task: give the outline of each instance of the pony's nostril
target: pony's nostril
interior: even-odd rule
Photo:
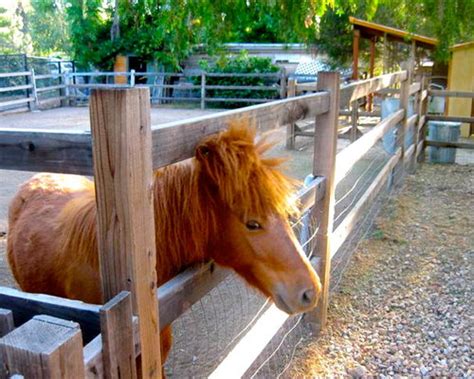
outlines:
[[[312,305],[315,299],[315,292],[313,289],[309,289],[304,291],[303,292],[301,296],[301,301],[302,305]]]

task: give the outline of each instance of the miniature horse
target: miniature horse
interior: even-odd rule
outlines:
[[[223,266],[232,268],[250,284],[272,299],[279,308],[290,314],[307,311],[315,306],[321,289],[320,281],[303,252],[287,220],[289,214],[295,210],[290,198],[295,186],[277,169],[281,159],[262,158],[262,154],[271,146],[263,141],[255,143],[255,130],[239,122],[225,131],[207,138],[197,147],[195,158],[157,170],[154,174],[154,207],[157,252],[156,267],[159,286],[169,280],[187,266],[212,259]],[[85,177],[72,175],[38,174],[23,185],[11,203],[9,214],[8,258],[14,275],[21,288],[26,291],[45,293],[93,303],[101,303],[101,291],[96,234],[96,209],[94,184]],[[163,362],[171,346],[171,330],[168,326],[161,333]]]

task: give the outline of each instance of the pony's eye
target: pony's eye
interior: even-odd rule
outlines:
[[[246,225],[247,229],[252,230],[257,230],[262,229],[262,227],[260,223],[254,220],[251,220],[246,223]]]

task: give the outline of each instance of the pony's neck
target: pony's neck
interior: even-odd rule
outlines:
[[[195,160],[191,159],[156,171],[154,181],[154,196],[156,241],[157,251],[157,271],[159,284],[169,280],[187,266],[210,259],[209,242],[211,237],[217,229],[217,207],[201,176]]]

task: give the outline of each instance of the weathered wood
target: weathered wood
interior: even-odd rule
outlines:
[[[414,156],[415,150],[417,145],[413,144],[406,149],[404,159],[406,164],[408,161],[408,163],[412,161],[410,160],[414,158]]]
[[[139,317],[141,349],[141,371],[144,378],[161,378],[158,305],[156,295],[156,256],[152,185],[153,181],[151,154],[151,141],[149,89],[137,87],[117,90],[97,90],[92,93],[90,110],[92,131],[94,138],[94,166],[98,215],[98,243],[103,295],[106,300],[111,298],[124,289],[132,292],[134,311]]]
[[[7,368],[9,375],[20,374],[27,378],[84,378],[84,370],[82,348],[82,341],[80,329],[77,323],[66,321],[48,316],[35,316],[34,318],[10,333],[0,340],[0,353]]]
[[[424,101],[428,96],[428,90],[424,89],[421,92],[421,101]]]
[[[291,122],[287,125],[286,138],[286,148],[292,151],[295,147],[295,141],[296,137],[295,132],[296,123],[295,122]],[[288,83],[287,98],[291,98],[296,96],[296,89],[297,83],[296,79],[290,79],[289,78]]]
[[[269,90],[280,91],[282,87],[274,86],[253,86],[247,85],[249,86],[241,85],[206,85],[206,89],[228,90],[257,90],[255,91],[264,90]]]
[[[32,87],[32,85],[30,84],[26,85],[24,85],[5,87],[1,87],[0,89],[0,93],[3,92],[14,91],[18,91],[27,89],[31,89]]]
[[[469,98],[473,98],[474,100],[474,91],[472,92],[458,91],[438,90],[429,90],[428,93],[430,96],[445,97],[452,97]]]
[[[356,141],[357,137],[358,125],[358,101],[353,101],[351,104],[351,120],[350,137],[350,141],[352,142]]]
[[[340,75],[336,72],[319,72],[318,77],[318,89],[331,92],[329,112],[317,117],[314,138],[313,177],[326,177],[326,187],[324,199],[316,203],[312,210],[312,218],[319,220],[319,227],[315,239],[315,257],[320,258],[321,264],[319,274],[322,286],[322,294],[316,309],[309,313],[307,319],[314,330],[318,331],[325,327],[327,319],[327,311],[329,296],[330,268],[331,264],[330,253],[330,236],[333,226],[334,209],[335,175],[337,140],[339,101],[339,85]]]
[[[36,85],[35,72],[33,68],[31,70],[31,80],[32,88],[31,95],[34,100],[34,101],[29,103],[30,110],[36,110],[39,105],[38,96]],[[29,91],[27,91],[27,96],[29,96]]]
[[[359,80],[358,69],[359,52],[360,34],[360,30],[359,30],[355,28],[353,30],[353,53],[352,74],[352,79],[356,81]]]
[[[372,202],[375,197],[379,194],[388,177],[395,166],[400,159],[401,151],[399,148],[393,157],[392,156],[382,169],[363,195],[357,202],[349,213],[345,217],[331,236],[331,258],[334,256],[355,227],[359,224],[361,216],[363,213]]]
[[[232,102],[253,103],[263,103],[268,102],[274,100],[272,99],[264,99],[258,98],[260,99],[252,98],[222,98],[210,97],[206,99],[206,101],[211,102]]]
[[[418,121],[418,131],[422,131],[421,130],[424,126],[426,122],[426,115],[422,115]]]
[[[401,183],[405,174],[405,158],[404,160],[406,147],[405,146],[405,140],[408,130],[408,112],[409,94],[410,82],[408,78],[411,75],[408,75],[407,79],[401,82],[400,93],[400,107],[404,112],[403,118],[397,127],[396,147],[401,149],[401,158],[398,163],[394,168],[394,179],[395,185]]]
[[[458,142],[441,141],[425,140],[426,147],[427,146],[439,147],[452,148],[473,149],[474,149],[474,143]]]
[[[0,338],[4,336],[14,329],[13,315],[11,310],[7,309],[0,308]]]
[[[303,188],[298,191],[296,198],[299,204],[299,210],[303,213],[311,209],[314,205],[316,203],[324,199],[325,195],[326,187],[326,178],[321,176],[314,179],[309,186]]]
[[[381,112],[380,111],[376,111],[370,112],[358,110],[358,116],[367,117],[379,117],[381,116]],[[351,116],[352,114],[352,109],[350,110],[346,110],[342,109],[339,111],[339,115],[342,116]]]
[[[46,130],[10,129],[0,129],[0,168],[4,169],[34,171],[59,172],[92,175],[92,157],[91,136],[89,132],[84,132],[72,130],[66,131]]]
[[[419,82],[414,82],[416,83],[412,83],[409,88],[409,94],[410,96],[420,91],[421,87],[421,83]]]
[[[417,158],[424,152],[424,148],[425,140],[421,140],[418,144],[416,150],[416,154],[415,154]]]
[[[117,379],[124,378],[136,378],[136,366],[135,362],[136,358],[134,342],[132,316],[132,305],[130,292],[123,291],[108,302],[100,309],[103,361],[105,378]]]
[[[11,310],[12,311],[15,325],[20,326],[39,313],[77,322],[81,327],[85,342],[89,341],[100,333],[99,312],[99,306],[84,303],[79,301],[66,299],[42,294],[32,294],[5,287],[0,287],[0,307]]]
[[[336,161],[335,184],[339,183],[364,154],[366,154],[384,134],[397,125],[404,117],[404,110],[400,109],[383,120],[371,130],[356,141],[337,154]]]
[[[395,84],[406,79],[407,77],[407,71],[400,71],[392,74],[388,74],[365,80],[355,82],[341,88],[341,102],[340,100],[341,107],[347,107],[351,102],[364,97],[371,93],[378,91],[382,89],[390,87]]]
[[[474,123],[474,117],[470,117],[452,116],[432,115],[427,114],[426,119],[428,121],[446,121],[453,122],[470,123]]]
[[[160,167],[189,158],[193,156],[196,144],[205,137],[224,129],[231,123],[237,120],[244,119],[255,125],[260,132],[277,128],[295,121],[327,112],[329,108],[329,96],[327,92],[319,93],[276,101],[270,103],[233,110],[211,115],[207,115],[187,120],[167,123],[152,131],[153,137],[153,158],[154,168]]]
[[[280,93],[280,99],[285,99],[283,98],[287,97],[287,84],[286,71],[284,67],[283,67],[280,72],[280,89],[279,87]]]
[[[407,129],[410,128],[411,128],[417,124],[418,118],[418,114],[414,114],[409,117],[408,116],[406,123],[407,121]]]

